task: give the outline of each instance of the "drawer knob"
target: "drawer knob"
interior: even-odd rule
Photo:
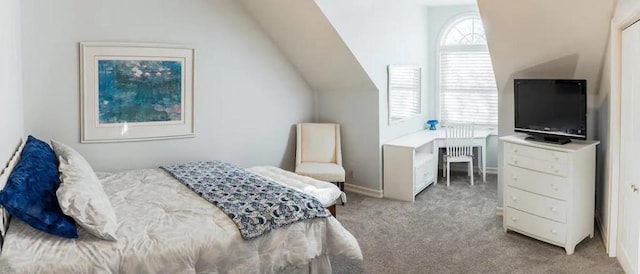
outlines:
[[[513,222],[517,222],[517,218],[513,217],[511,217],[511,219]]]
[[[518,149],[517,148],[513,148],[513,152],[516,153],[518,152]]]
[[[550,229],[550,232],[555,235],[557,234],[557,231],[554,229]]]
[[[512,199],[514,202],[518,200],[518,198],[514,196],[512,196]]]
[[[555,184],[551,184],[551,188],[556,191],[558,190],[558,188]]]
[[[517,181],[518,179],[518,177],[517,176],[513,176],[512,179],[513,181]]]
[[[556,211],[557,213],[557,208],[553,207],[550,207],[550,210],[555,213]]]
[[[518,160],[517,159],[513,159],[513,163],[516,164],[518,164]]]

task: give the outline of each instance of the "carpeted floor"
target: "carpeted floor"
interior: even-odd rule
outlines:
[[[573,255],[566,255],[564,249],[512,232],[504,233],[502,229],[502,217],[495,214],[497,192],[495,175],[487,176],[487,183],[477,182],[475,186],[470,186],[464,174],[455,174],[449,189],[441,178],[439,184],[430,186],[417,196],[415,203],[373,198],[348,192],[348,204],[337,208],[338,219],[358,240],[364,256],[363,263],[336,257],[331,258],[334,273],[623,273],[616,259],[607,256],[598,230],[593,238],[585,240],[578,245]]]

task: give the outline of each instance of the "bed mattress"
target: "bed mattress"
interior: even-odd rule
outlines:
[[[298,268],[304,270],[312,260],[332,255],[338,255],[356,259],[363,259],[356,239],[333,217],[312,219],[292,224],[249,241],[243,240],[235,224],[220,210],[160,169],[146,169],[115,173],[97,173],[118,217],[117,242],[106,241],[95,238],[79,227],[79,239],[65,239],[36,230],[16,218],[12,219],[0,257],[0,273],[278,273]],[[273,178],[279,176],[283,179],[290,175],[268,168],[262,167],[251,169],[284,184],[292,184],[294,188],[318,197],[324,205],[338,198],[333,191],[325,190],[305,187],[294,180],[290,181]]]

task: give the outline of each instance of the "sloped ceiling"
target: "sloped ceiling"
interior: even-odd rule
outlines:
[[[593,93],[597,89],[608,37],[610,21],[615,4],[614,0],[589,1],[587,5],[583,0],[565,0],[561,1],[551,0],[521,1],[501,0],[478,0],[479,8],[484,24],[497,82],[500,89],[510,85],[509,78],[514,75],[524,76],[573,77],[590,79],[589,92]]]
[[[314,91],[325,91],[376,90],[375,86],[365,71],[320,9],[314,0],[239,0],[247,12],[251,15],[278,46],[283,53],[294,65]]]
[[[500,103],[500,134],[505,135],[513,132],[513,78],[564,78],[587,79],[588,93],[595,94],[598,90],[608,37],[610,21],[616,0],[585,1],[581,0],[547,0],[525,1],[499,0],[477,0],[485,29],[499,93]]]

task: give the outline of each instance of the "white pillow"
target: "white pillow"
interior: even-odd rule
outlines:
[[[103,189],[100,181],[88,162],[76,151],[68,146],[53,140],[51,140],[52,147],[59,160],[59,168],[61,183],[56,193],[58,201],[63,213],[71,217],[82,227],[96,237],[107,240],[117,240],[116,236],[116,232],[118,225],[116,216],[112,206],[108,198]]]

